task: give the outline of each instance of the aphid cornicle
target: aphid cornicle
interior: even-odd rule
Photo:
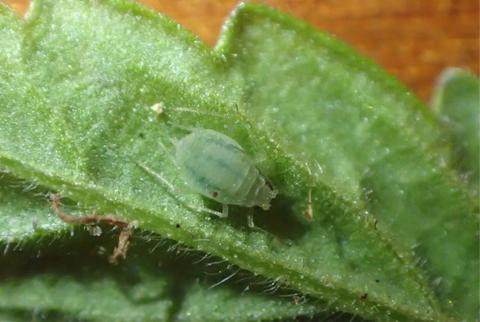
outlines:
[[[237,205],[247,207],[258,206],[265,210],[269,210],[271,200],[277,195],[277,191],[271,186],[267,179],[263,177],[253,162],[238,143],[226,135],[207,129],[196,129],[176,143],[176,162],[186,182],[192,190],[225,205]],[[224,206],[224,215],[226,210]]]

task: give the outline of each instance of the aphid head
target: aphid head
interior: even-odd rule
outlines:
[[[258,192],[256,199],[256,205],[260,207],[264,210],[269,210],[271,205],[271,200],[275,198],[278,193],[278,191],[274,189],[270,183],[266,183]]]

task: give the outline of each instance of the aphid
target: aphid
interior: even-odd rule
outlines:
[[[240,145],[228,136],[209,129],[197,129],[176,143],[176,163],[182,173],[185,180],[192,190],[207,197],[215,200],[224,205],[237,205],[247,207],[258,206],[265,210],[270,209],[270,203],[277,193],[269,183],[260,173],[253,162],[246,154]]]
[[[277,192],[263,175],[259,171],[251,159],[237,142],[225,135],[210,129],[192,129],[190,133],[176,143],[175,163],[187,184],[193,191],[218,202],[223,205],[222,213],[210,210],[206,211],[222,217],[228,217],[228,205],[236,205],[251,208],[256,206],[268,211],[272,199],[276,197]],[[174,189],[166,180],[144,165],[139,163],[142,168],[159,179],[171,189]],[[249,218],[249,226],[252,226],[251,216]]]

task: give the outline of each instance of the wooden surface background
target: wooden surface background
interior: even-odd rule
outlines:
[[[443,68],[451,66],[465,67],[479,74],[479,0],[265,0],[260,2],[276,7],[310,23],[319,29],[335,35],[381,65],[405,83],[425,101],[429,99],[433,83]],[[223,21],[239,1],[235,0],[139,0],[145,4],[169,16],[192,31],[213,47],[218,36]],[[0,0],[5,2],[20,13],[25,13],[29,0]]]

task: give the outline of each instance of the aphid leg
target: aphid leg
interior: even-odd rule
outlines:
[[[172,155],[173,154],[170,154],[166,146],[159,140],[158,142],[157,142],[164,154],[165,155],[166,155],[170,162],[177,168],[175,160]],[[172,141],[174,139],[171,139],[172,146],[173,145],[175,145],[177,143]],[[138,165],[138,162],[137,163]]]
[[[228,217],[229,209],[227,204],[222,204],[222,213],[224,218],[227,218]]]
[[[75,216],[67,214],[60,209],[60,194],[51,194],[50,198],[52,203],[52,208],[55,214],[64,222],[70,224],[105,224],[121,228],[117,245],[109,259],[109,262],[113,264],[118,264],[119,259],[121,258],[125,259],[127,254],[128,249],[131,236],[132,236],[133,228],[127,221],[117,218],[111,215],[106,215],[100,216],[94,213],[82,216]]]
[[[310,221],[313,220],[313,211],[312,200],[312,196],[311,187],[308,191],[308,195],[307,208],[304,213],[305,218]]]
[[[258,231],[264,233],[268,233],[267,231],[255,225],[254,220],[254,208],[250,208],[248,213],[247,216],[247,224],[250,229]]]
[[[144,171],[151,176],[159,181],[166,189],[168,194],[180,203],[186,208],[192,211],[197,212],[205,212],[217,216],[221,218],[225,218],[225,213],[217,211],[204,207],[199,207],[190,205],[186,203],[178,197],[181,194],[177,190],[169,181],[149,167],[142,163],[136,160],[137,167],[138,166]]]

